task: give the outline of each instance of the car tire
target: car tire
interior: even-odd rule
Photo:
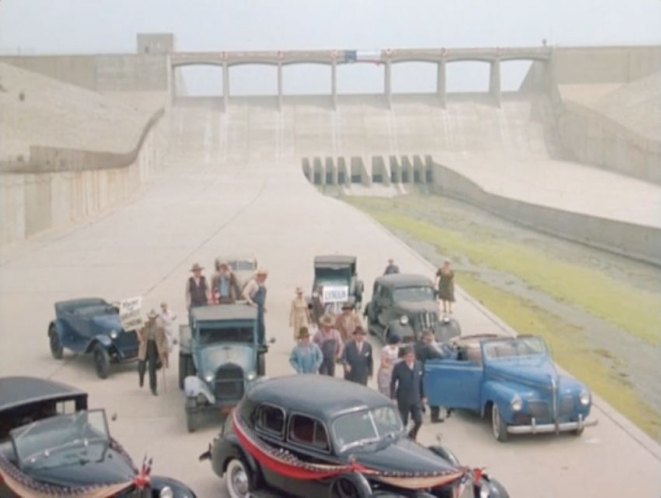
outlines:
[[[58,333],[57,332],[54,324],[51,324],[49,328],[49,341],[51,353],[54,359],[58,359],[58,360],[63,358],[63,347]]]
[[[198,417],[196,412],[197,404],[196,400],[193,398],[186,398],[186,407],[185,411],[186,417],[186,423],[187,429],[189,433],[193,433],[197,428]]]
[[[362,474],[353,473],[340,476],[331,483],[329,495],[330,498],[366,498],[374,495],[373,494],[370,485]]]
[[[252,476],[249,468],[241,458],[232,458],[227,465],[225,472],[225,477],[227,490],[231,498],[249,498],[253,490],[251,485],[252,481]]]
[[[261,353],[262,354],[258,354],[257,365],[257,376],[264,376],[265,374],[265,354]]]
[[[502,417],[499,410],[498,405],[494,403],[491,409],[491,416],[492,432],[496,440],[500,442],[504,442],[508,439],[507,426]]]
[[[102,379],[106,379],[108,377],[110,369],[110,357],[106,349],[102,345],[97,343],[93,349],[93,357],[96,370],[97,376]]]

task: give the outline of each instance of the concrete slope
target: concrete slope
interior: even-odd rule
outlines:
[[[0,62],[0,161],[13,160],[22,155],[25,162],[29,156],[29,146],[36,145],[99,151],[127,152],[135,146],[146,123],[153,111],[139,110],[115,98],[77,87]]]
[[[278,339],[267,359],[267,374],[278,375],[291,372],[286,359],[293,342],[287,325],[289,306],[296,285],[309,286],[312,280],[312,259],[315,254],[333,252],[358,255],[359,272],[369,288],[389,257],[394,257],[403,270],[431,274],[432,268],[411,250],[365,216],[337,200],[323,197],[303,178],[297,156],[281,152],[294,146],[278,134],[251,132],[245,157],[233,157],[241,137],[232,135],[220,112],[201,109],[175,109],[168,117],[172,133],[166,164],[133,200],[79,227],[30,240],[10,255],[0,267],[0,375],[30,373],[73,383],[91,392],[91,406],[103,406],[119,416],[110,429],[138,460],[146,452],[154,457],[156,473],[173,475],[190,483],[201,497],[227,496],[221,481],[197,457],[218,432],[218,422],[212,422],[194,434],[186,434],[182,396],[176,387],[177,357],[166,374],[167,386],[156,399],[138,386],[134,365],[117,368],[107,381],[96,379],[90,359],[65,356],[64,362],[51,359],[45,334],[54,301],[65,298],[98,295],[108,299],[143,294],[146,307],[156,307],[161,300],[169,301],[184,323],[183,290],[191,263],[198,261],[209,268],[216,255],[246,252],[256,255],[268,270],[267,336]],[[660,496],[661,450],[600,402],[593,411],[600,424],[579,438],[569,436],[521,437],[504,444],[493,441],[487,422],[457,414],[441,426],[423,426],[422,441],[432,444],[438,431],[466,465],[483,466],[504,482],[513,497],[553,497]],[[500,323],[460,290],[455,313],[467,333],[504,331]],[[255,141],[271,146],[264,153]]]

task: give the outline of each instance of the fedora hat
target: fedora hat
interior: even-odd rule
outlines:
[[[268,275],[268,271],[266,269],[262,268],[261,268],[257,270],[255,274],[258,275]]]
[[[311,336],[310,335],[310,333],[308,327],[304,326],[301,326],[298,333],[298,339],[300,339]]]
[[[194,263],[191,268],[190,270],[191,272],[195,271],[199,271],[203,270],[203,267],[198,264],[199,263]]]
[[[333,327],[334,323],[333,317],[328,314],[324,314],[319,320],[320,324],[324,326]]]
[[[158,317],[158,313],[153,309],[151,309],[147,316],[150,319],[154,319]]]

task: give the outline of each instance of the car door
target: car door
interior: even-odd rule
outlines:
[[[377,320],[380,325],[385,328],[389,325],[391,319],[392,297],[392,289],[388,287],[384,286],[380,286],[378,301],[379,302]]]
[[[424,382],[425,392],[428,402],[432,406],[442,406],[448,408],[458,408],[479,411],[480,407],[480,395],[484,374],[482,365],[466,360],[439,360],[425,361],[425,371]]]

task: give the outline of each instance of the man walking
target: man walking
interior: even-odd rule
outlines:
[[[436,342],[435,343],[434,334],[430,329],[423,332],[421,339],[415,344],[415,356],[417,361],[421,363],[424,369],[425,362],[432,359],[442,358],[445,356]],[[440,406],[430,406],[431,422],[434,423],[443,422],[445,419],[440,417]]]
[[[326,314],[319,319],[320,327],[313,339],[315,343],[319,346],[323,356],[323,360],[318,372],[323,375],[335,376],[335,365],[337,360],[341,358],[343,347],[343,342],[339,332],[333,328],[334,320],[330,315]]]
[[[391,398],[396,400],[404,426],[408,425],[409,415],[412,419],[414,424],[408,435],[412,440],[416,439],[418,431],[422,424],[422,411],[426,400],[424,395],[423,382],[423,372],[422,363],[415,361],[415,354],[413,348],[408,348],[405,353],[402,361],[396,364],[393,370],[390,387],[391,393]]]
[[[139,345],[138,360],[139,385],[143,388],[145,371],[147,367],[145,363],[149,363],[149,380],[151,392],[154,396],[158,396],[157,387],[157,366],[160,360],[163,366],[167,366],[168,360],[167,338],[164,329],[157,319],[158,315],[155,310],[151,310],[146,323],[138,332]]]
[[[292,350],[290,357],[290,364],[298,374],[317,374],[322,363],[323,359],[322,353],[318,345],[310,341],[310,334],[307,326],[302,326],[299,330],[299,342]]]
[[[371,378],[373,374],[373,357],[371,344],[365,342],[366,332],[360,325],[353,332],[354,339],[346,344],[342,357],[342,362],[344,366],[344,379],[364,385],[367,385],[368,378]]]

